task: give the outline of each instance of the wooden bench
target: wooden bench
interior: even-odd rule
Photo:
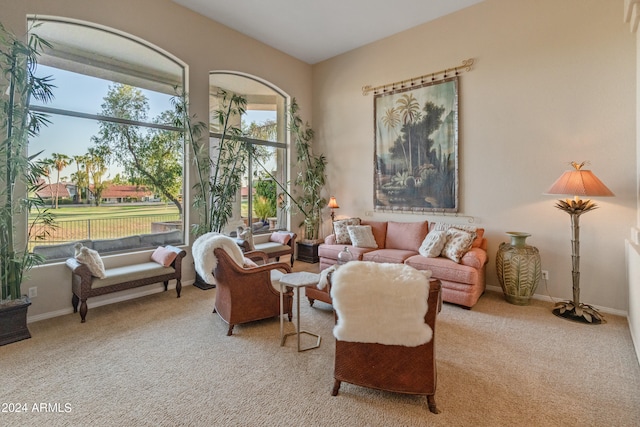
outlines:
[[[252,250],[260,251],[266,253],[269,259],[275,259],[279,261],[281,256],[289,256],[291,265],[293,268],[294,260],[294,251],[297,234],[293,232],[286,232],[282,231],[278,233],[288,233],[291,239],[284,245],[270,240],[271,235],[272,233],[259,234],[253,235],[254,249]],[[238,244],[244,252],[250,251],[251,250],[247,242],[240,239],[236,239]]]
[[[80,302],[80,309],[81,323],[85,322],[88,309],[86,302],[88,298],[138,287],[156,283],[163,282],[167,292],[169,281],[175,279],[177,296],[179,299],[181,290],[181,271],[182,259],[187,255],[184,250],[169,245],[164,246],[177,254],[176,258],[168,268],[153,261],[146,262],[120,267],[105,269],[106,276],[102,278],[93,277],[87,265],[79,263],[75,258],[66,259],[66,264],[72,271],[72,302],[74,313],[78,312],[78,306]]]

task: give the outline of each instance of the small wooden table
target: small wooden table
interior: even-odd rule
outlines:
[[[287,337],[293,335],[297,335],[297,348],[298,352],[314,349],[319,347],[321,342],[321,337],[318,335],[305,330],[301,330],[300,325],[300,294],[301,288],[318,283],[321,275],[307,272],[294,272],[282,276],[279,281],[280,285],[280,330],[281,346],[284,346]],[[284,308],[283,295],[286,286],[288,286],[296,288],[296,332],[284,334]],[[312,336],[317,337],[317,344],[305,348],[301,348],[300,337],[301,334],[306,334]]]

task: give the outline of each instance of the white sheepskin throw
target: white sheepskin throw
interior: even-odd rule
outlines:
[[[242,252],[235,240],[227,236],[214,232],[209,232],[197,238],[192,245],[192,253],[196,271],[207,283],[211,284],[215,283],[213,272],[217,265],[218,261],[214,254],[214,249],[219,248],[224,249],[237,264],[243,266],[244,257]]]
[[[427,343],[432,339],[432,329],[423,321],[428,309],[427,299],[429,294],[429,285],[430,271],[421,271],[406,265],[369,262],[350,262],[336,269],[331,278],[331,294],[334,308],[338,316],[338,320],[333,332],[336,339],[343,341],[397,345],[413,347]]]

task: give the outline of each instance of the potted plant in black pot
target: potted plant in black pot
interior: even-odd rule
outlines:
[[[322,209],[327,206],[327,201],[321,193],[326,181],[326,169],[327,161],[324,155],[313,154],[312,143],[314,132],[308,124],[303,122],[298,113],[299,107],[294,98],[289,111],[290,121],[289,126],[295,143],[296,157],[299,169],[298,174],[293,182],[299,191],[299,196],[292,199],[305,217],[302,224],[304,232],[303,239],[297,242],[298,255],[297,260],[314,263],[319,261],[318,254],[318,247],[321,242],[320,230]]]
[[[31,239],[45,236],[34,236],[35,225],[53,225],[53,216],[44,208],[44,204],[37,194],[39,177],[42,176],[42,163],[34,160],[38,153],[29,157],[27,147],[29,138],[37,135],[41,127],[46,126],[48,120],[45,115],[30,110],[29,105],[32,100],[47,102],[51,100],[53,87],[50,77],[36,77],[37,59],[42,49],[51,45],[31,32],[26,43],[0,25],[0,129],[2,133],[2,142],[0,146],[0,285],[1,289],[0,308],[0,346],[31,337],[26,324],[27,309],[31,303],[28,298],[22,294],[21,285],[27,271],[42,261],[41,257],[29,251],[28,243]],[[27,218],[31,211],[32,221]]]

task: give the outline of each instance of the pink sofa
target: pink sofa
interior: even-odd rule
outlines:
[[[488,260],[487,253],[487,240],[483,237],[484,229],[478,228],[476,232],[477,236],[473,243],[471,248],[461,259],[459,264],[445,257],[430,258],[420,255],[418,251],[420,246],[430,229],[434,229],[434,224],[427,221],[417,222],[392,222],[368,221],[362,220],[361,225],[370,225],[378,248],[361,248],[350,245],[336,244],[335,235],[329,235],[318,249],[321,271],[337,263],[338,255],[347,245],[355,260],[394,263],[404,263],[420,270],[431,270],[433,278],[441,280],[442,286],[443,301],[470,308],[476,303],[485,290],[485,268]],[[330,303],[330,297],[317,295],[312,291],[311,295],[307,294],[310,300],[317,299]]]

